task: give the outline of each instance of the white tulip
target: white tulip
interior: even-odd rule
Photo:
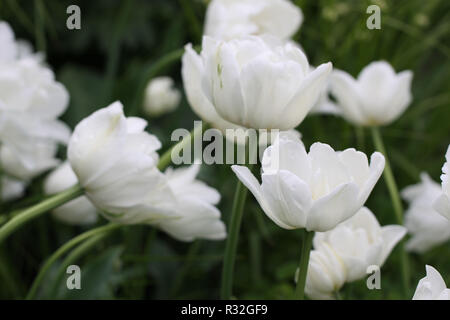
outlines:
[[[195,111],[205,120],[214,124],[219,123],[219,127],[227,127],[229,123],[249,128],[289,130],[296,127],[305,117],[317,100],[326,83],[329,74],[332,68],[331,63],[325,63],[310,73],[307,59],[301,50],[290,44],[282,44],[274,38],[250,36],[242,39],[227,42],[216,40],[206,36],[203,40],[202,49],[200,56],[187,45],[183,63],[183,79],[189,101]]]
[[[364,68],[356,79],[344,71],[336,70],[332,73],[331,80],[331,91],[336,99],[344,117],[349,121],[357,125],[368,126],[375,126],[386,125],[397,119],[405,110],[409,105],[412,99],[411,88],[413,73],[408,70],[396,74],[394,69],[386,61],[373,62]]]
[[[59,143],[67,144],[70,135],[70,130],[68,126],[57,119],[67,108],[69,97],[68,93],[62,84],[56,82],[52,71],[41,63],[40,57],[31,53],[31,49],[27,49],[24,44],[15,41],[13,32],[7,24],[0,22],[0,47],[2,48],[0,56],[0,105],[1,119],[0,124],[1,164],[6,173],[27,180],[31,179],[42,172],[57,165],[59,162],[56,158],[56,151]]]
[[[181,99],[181,95],[179,91],[174,87],[174,81],[169,77],[158,77],[151,80],[147,86],[145,92],[144,110],[149,116],[153,116],[155,117],[165,113],[171,112],[177,108],[179,104]]]
[[[308,154],[302,142],[291,135],[280,134],[273,145],[265,150],[262,161],[262,183],[261,185],[246,166],[232,166],[233,170],[241,181],[253,194],[268,217],[281,227],[287,229],[305,228],[309,231],[328,231],[352,216],[363,206],[384,169],[385,160],[382,154],[376,152],[372,154],[370,167],[365,154],[354,149],[347,149],[341,152],[336,152],[328,145],[320,143],[313,143]]]
[[[279,38],[286,40],[293,36],[300,26],[303,19],[302,13],[300,9],[289,1],[283,0],[213,0],[209,5],[206,13],[204,34],[216,38],[228,40],[248,35],[255,35],[270,34]]]
[[[426,265],[426,277],[422,278],[419,282],[413,297],[412,300],[450,300],[450,289],[446,288],[446,285],[443,278],[437,270],[431,266]]]
[[[440,185],[431,179],[426,173],[421,173],[421,182],[415,185],[409,186],[402,191],[402,197],[409,203],[409,207],[405,214],[405,225],[412,237],[406,242],[406,248],[410,251],[422,253],[439,244],[446,242],[450,237],[450,221],[440,215],[432,206],[433,203],[442,193]]]
[[[226,236],[225,224],[220,219],[220,211],[214,206],[220,201],[220,194],[213,188],[196,179],[200,166],[198,165],[193,165],[187,168],[180,168],[173,170],[170,168],[166,170],[165,174],[171,191],[175,196],[177,204],[177,212],[180,218],[174,219],[168,219],[157,224],[158,227],[176,239],[183,241],[192,241],[198,238],[212,240],[223,240]]]
[[[3,201],[7,201],[14,200],[21,197],[24,193],[24,192],[26,185],[24,182],[10,177],[4,176],[1,179],[1,200]]]
[[[446,154],[446,162],[442,169],[443,174],[441,175],[442,185],[442,193],[435,202],[434,205],[435,210],[448,219],[450,219],[450,162],[450,144]]]
[[[159,219],[163,219],[176,215],[173,206],[174,200],[163,174],[157,169],[158,157],[156,151],[161,145],[158,139],[144,131],[147,124],[145,120],[133,117],[125,118],[122,104],[118,101],[109,106],[95,112],[80,122],[76,127],[68,145],[68,159],[77,177],[87,196],[96,207],[100,209],[106,218],[116,222],[129,224],[140,223],[153,223]]]
[[[324,244],[320,249],[311,251],[309,264],[308,268],[305,288],[305,292],[309,298],[319,300],[327,300],[334,299],[333,293],[338,292],[345,283],[347,275],[347,271],[341,258],[339,257],[331,246]]]
[[[72,225],[86,225],[95,223],[97,219],[97,210],[89,200],[83,195],[53,210],[52,212],[54,217],[63,222]],[[48,175],[44,183],[44,192],[49,195],[55,194],[71,187],[78,183],[77,178],[68,162],[65,162]]]
[[[373,265],[382,266],[395,246],[405,235],[407,230],[403,226],[397,225],[390,225],[381,227],[373,213],[368,208],[363,207],[354,216],[338,225],[332,230],[322,233],[316,233],[313,240],[314,249],[321,250],[322,246],[326,245],[330,246],[339,257],[345,266],[346,270],[346,281],[349,282],[363,278],[366,274],[367,267]]]

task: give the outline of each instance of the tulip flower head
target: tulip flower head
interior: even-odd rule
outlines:
[[[222,41],[205,36],[203,40],[202,49],[200,56],[188,45],[183,60],[183,79],[189,102],[200,117],[214,124],[218,123],[225,128],[229,123],[247,128],[288,130],[297,127],[316,102],[325,85],[332,68],[331,63],[322,64],[311,73],[307,59],[301,50],[290,44],[283,44],[274,38],[249,36],[238,40]]]
[[[393,68],[386,61],[373,62],[364,68],[356,79],[344,71],[339,70],[335,70],[330,78],[331,87],[331,91],[337,102],[342,112],[343,117],[353,124],[364,126],[379,126],[389,124],[397,119],[406,109],[409,105],[412,99],[411,88],[413,73],[408,70],[396,74]]]
[[[45,171],[59,164],[56,154],[59,143],[66,144],[70,136],[70,128],[57,118],[64,113],[68,105],[69,99],[68,93],[64,86],[55,80],[54,73],[46,66],[42,64],[40,57],[24,51],[24,46],[14,39],[14,34],[8,24],[0,21],[0,111],[1,115],[0,128],[0,159],[2,170],[8,174],[21,179],[25,183]]]
[[[398,225],[390,225],[381,227],[373,213],[368,208],[363,207],[353,216],[329,231],[316,233],[313,240],[314,249],[311,253],[305,289],[308,296],[313,299],[333,299],[333,293],[339,291],[343,284],[364,278],[368,267],[374,265],[381,267],[395,246],[406,234],[406,228]]]
[[[422,172],[421,177],[421,182],[415,185],[409,186],[402,191],[402,197],[409,203],[409,207],[405,215],[405,225],[412,237],[407,241],[406,246],[407,250],[422,253],[439,244],[446,242],[450,237],[450,221],[438,213],[432,206],[434,202],[442,193],[441,186],[430,178],[428,174]]]
[[[280,134],[273,145],[265,150],[262,161],[261,185],[248,168],[241,166],[231,166],[234,172],[242,182],[254,195],[266,215],[282,228],[289,229],[305,228],[309,231],[328,231],[352,216],[363,206],[384,169],[385,160],[382,154],[375,152],[371,157],[370,166],[366,154],[352,149],[347,149],[341,152],[336,152],[328,145],[320,143],[313,144],[308,154],[301,140],[289,135]]]
[[[446,288],[446,285],[442,277],[438,271],[434,268],[432,266],[426,265],[426,277],[422,278],[419,282],[413,297],[412,300],[450,300],[450,289]]]
[[[286,40],[293,36],[300,26],[303,19],[302,13],[300,9],[289,1],[285,0],[213,0],[208,6],[206,14],[205,29],[204,34],[215,38],[229,40],[248,35],[256,35],[269,34],[277,37]]]
[[[177,108],[181,98],[181,94],[177,89],[173,87],[175,82],[169,77],[158,77],[151,80],[148,85],[145,91],[144,111],[150,116],[154,116],[155,117],[165,113],[171,112]]]
[[[132,117],[126,118],[123,113],[123,106],[119,101],[95,112],[80,122],[76,127],[68,145],[68,158],[72,168],[84,190],[86,195],[97,208],[109,219],[116,222],[129,224],[140,223],[150,223],[175,214],[171,204],[172,200],[171,194],[167,191],[168,187],[163,174],[157,169],[158,155],[156,151],[162,146],[157,138],[144,131],[147,123],[144,119]]]
[[[95,223],[98,217],[96,208],[94,206],[85,196],[81,196],[59,207],[54,209],[52,213],[55,218],[67,224],[74,225],[87,225]],[[65,190],[73,186],[78,183],[77,178],[70,166],[69,162],[65,162],[50,173],[47,177],[44,183],[44,190],[46,194],[51,195]]]
[[[442,179],[442,192],[440,196],[436,200],[434,204],[435,210],[448,219],[450,219],[450,144],[446,154],[446,162],[442,169],[441,181]]]

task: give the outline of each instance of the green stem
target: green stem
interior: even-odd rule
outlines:
[[[36,293],[38,288],[44,277],[46,272],[50,268],[52,264],[68,251],[79,243],[91,237],[99,235],[113,230],[118,228],[123,225],[111,223],[106,225],[92,229],[81,234],[67,242],[56,251],[48,258],[40,270],[33,283],[26,297],[27,300],[33,299]]]
[[[222,278],[221,299],[226,300],[230,300],[232,293],[232,286],[234,270],[234,265],[236,254],[240,228],[242,219],[245,202],[248,192],[247,188],[243,185],[239,179],[238,179],[235,192],[228,235],[224,255],[224,261],[222,274]]]
[[[392,171],[386,150],[379,129],[376,127],[372,127],[371,131],[375,148],[385,156],[385,168],[383,173],[390,196],[393,205],[396,218],[398,224],[403,225],[403,208],[397,185]],[[409,260],[406,251],[404,247],[404,241],[401,241],[399,244],[401,258],[402,278],[404,290],[406,295],[409,296],[410,292],[410,284],[409,286],[410,275]]]
[[[112,96],[113,89],[119,63],[121,45],[122,41],[123,32],[129,16],[131,10],[132,4],[132,0],[123,1],[121,6],[118,11],[118,17],[114,24],[115,28],[114,33],[112,40],[111,45],[108,51],[107,58],[106,71],[104,85],[104,95],[105,103],[109,103]]]
[[[391,199],[393,204],[394,210],[396,217],[397,223],[401,225],[403,224],[403,209],[397,186],[390,164],[379,129],[376,126],[371,129],[374,144],[377,150],[382,153],[385,157],[385,168],[383,173]]]
[[[314,232],[305,230],[305,233],[302,248],[301,256],[299,266],[299,274],[296,287],[295,294],[295,299],[300,300],[304,300],[304,294],[307,274],[309,263],[310,252],[312,247],[312,243]]]
[[[188,25],[191,30],[192,36],[195,40],[195,42],[197,42],[201,40],[202,34],[202,28],[192,6],[192,1],[190,0],[180,0],[178,1],[188,22]]]
[[[231,299],[234,273],[234,267],[241,224],[243,215],[243,211],[248,193],[248,190],[237,177],[237,182],[234,196],[227,240],[224,255],[222,274],[221,299],[223,300],[227,300]],[[250,160],[251,158],[249,151],[251,149],[248,140],[245,145],[246,149],[246,154]],[[247,166],[251,171],[253,166],[254,165],[249,164]]]
[[[171,162],[172,156],[172,154],[179,154],[179,153],[187,144],[191,144],[191,146],[193,142],[197,136],[202,134],[203,130],[205,130],[208,126],[208,125],[202,122],[202,125],[198,126],[197,126],[191,131],[189,135],[186,135],[183,139],[173,146],[163,154],[160,158],[158,165],[158,169],[161,170],[165,169]]]
[[[60,266],[56,277],[49,295],[51,297],[55,297],[58,289],[58,285],[63,277],[68,266],[71,265],[81,257],[88,251],[112,232],[109,229],[109,232],[104,232],[93,236],[87,239],[76,248],[69,254],[67,256],[63,261]]]
[[[51,210],[65,203],[82,195],[83,191],[79,184],[64,191],[54,195],[47,199],[25,210],[21,213],[15,216],[9,221],[0,228],[0,244],[12,233],[24,224],[29,221],[41,215],[46,212]]]
[[[43,0],[35,0],[34,4],[35,4],[34,8],[35,26],[35,30],[36,46],[38,51],[41,52],[46,52],[46,48],[45,27],[45,14],[44,5],[42,1]]]

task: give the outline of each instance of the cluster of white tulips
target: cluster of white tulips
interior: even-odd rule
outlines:
[[[296,283],[295,298],[333,299],[345,283],[365,278],[368,266],[382,267],[393,249],[409,232],[412,236],[406,243],[406,250],[421,253],[450,239],[450,145],[447,152],[440,185],[423,172],[420,184],[405,188],[400,194],[410,205],[404,217],[400,197],[378,127],[388,125],[400,117],[412,101],[411,85],[413,74],[408,70],[397,73],[387,61],[373,62],[364,68],[356,79],[344,71],[333,69],[331,61],[315,67],[311,66],[304,51],[291,39],[304,20],[300,9],[287,0],[212,0],[207,10],[204,35],[199,53],[191,44],[186,44],[181,73],[186,97],[194,112],[211,127],[219,129],[277,129],[281,131],[263,153],[257,176],[251,166],[231,166],[238,179],[230,226],[226,228],[217,206],[221,197],[217,190],[196,179],[200,165],[163,170],[168,166],[167,156],[158,154],[161,144],[157,137],[146,131],[147,122],[143,118],[125,116],[122,103],[116,102],[93,113],[78,124],[73,132],[58,118],[68,106],[69,95],[40,57],[17,40],[8,24],[0,22],[0,164],[2,171],[1,198],[5,201],[22,196],[29,180],[53,168],[44,182],[44,190],[51,198],[16,215],[0,227],[0,242],[24,223],[47,211],[52,211],[55,217],[68,224],[87,225],[97,223],[100,215],[115,225],[148,224],[183,242],[196,239],[226,240],[221,297],[227,299],[231,297],[239,229],[248,189],[269,219],[285,230],[305,229],[298,272],[291,277]],[[369,156],[353,148],[337,151],[327,144],[316,142],[307,149],[298,134],[291,133],[311,113],[329,113],[340,116],[356,126],[370,127],[377,150]],[[152,79],[145,92],[144,111],[151,117],[175,110],[182,96],[169,77]],[[392,216],[398,220],[396,225],[381,226],[375,215],[365,204],[383,172],[393,205]],[[426,266],[427,276],[419,282],[413,299],[450,299],[450,291],[434,267]],[[396,272],[407,283],[408,254],[399,246],[402,266]],[[67,144],[67,159],[63,162],[55,157],[60,143]]]

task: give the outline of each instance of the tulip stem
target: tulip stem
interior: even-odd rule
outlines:
[[[33,299],[36,293],[38,288],[44,277],[47,271],[52,265],[56,261],[69,250],[78,244],[91,237],[98,236],[105,233],[116,229],[123,226],[119,224],[109,223],[109,224],[98,227],[85,232],[72,239],[63,245],[48,258],[40,270],[33,283],[26,297],[27,300]]]
[[[240,229],[245,203],[248,191],[246,187],[238,179],[235,192],[229,228],[229,232],[226,244],[222,274],[221,300],[231,300],[234,269],[234,264],[235,260]]]
[[[310,253],[312,247],[312,243],[314,232],[305,230],[304,238],[302,248],[301,256],[299,266],[299,274],[295,291],[295,299],[300,300],[304,300],[304,296],[308,267],[309,263]]]
[[[398,189],[390,164],[388,157],[382,138],[381,134],[378,127],[372,127],[371,131],[375,148],[385,156],[385,168],[383,173],[390,196],[393,205],[396,218],[398,224],[403,225],[403,208]],[[410,280],[409,269],[410,271],[408,257],[406,251],[404,247],[404,241],[401,241],[399,244],[401,255],[402,277],[405,294],[409,296],[410,291],[409,278]]]
[[[172,161],[172,154],[178,154],[187,144],[191,144],[192,146],[192,143],[198,135],[201,135],[203,131],[204,130],[209,126],[203,122],[202,121],[202,125],[194,127],[194,129],[180,141],[176,144],[174,145],[161,156],[159,161],[158,164],[158,169],[160,170],[164,170]]]
[[[230,300],[232,295],[232,291],[234,272],[234,268],[240,229],[246,200],[248,194],[248,190],[237,177],[237,180],[232,209],[229,226],[229,230],[225,248],[222,273],[222,282],[220,296],[221,300]],[[251,172],[253,166],[251,162],[254,156],[253,151],[257,154],[258,150],[250,146],[250,140],[247,140],[245,144],[245,152],[248,162],[247,166]]]
[[[51,298],[56,298],[58,291],[58,286],[65,273],[67,266],[71,265],[81,257],[88,251],[107,236],[111,233],[112,229],[95,235],[91,235],[91,237],[87,239],[77,247],[69,254],[67,256],[60,265],[56,276],[51,289],[49,292]]]
[[[80,185],[76,185],[66,190],[56,194],[41,202],[23,211],[19,214],[15,216],[0,228],[0,244],[11,234],[16,230],[29,221],[43,214],[48,211],[60,206],[67,202],[80,196],[83,194],[83,190]]]
[[[385,156],[385,168],[383,173],[386,183],[392,202],[397,221],[398,224],[403,225],[403,209],[399,194],[397,185],[392,171],[386,150],[379,129],[376,127],[372,127],[372,135],[375,147],[380,152]]]

